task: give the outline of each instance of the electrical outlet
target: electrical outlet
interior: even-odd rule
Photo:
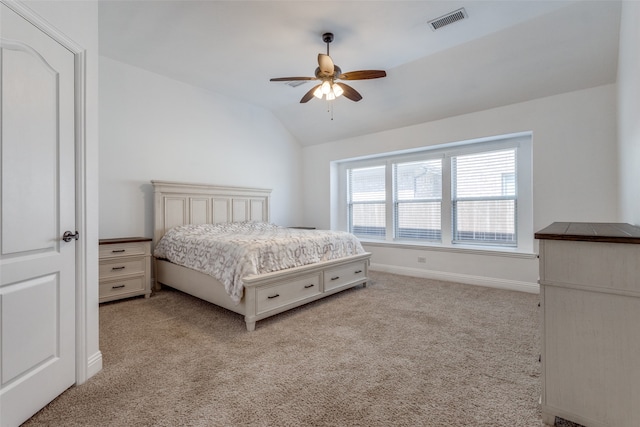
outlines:
[[[424,257],[418,257],[417,259],[418,263],[426,263],[426,258]]]

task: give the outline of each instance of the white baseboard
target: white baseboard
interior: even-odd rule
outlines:
[[[99,351],[94,354],[88,358],[87,365],[87,380],[93,376],[102,370],[102,353]]]
[[[455,282],[472,285],[525,292],[539,294],[539,285],[534,283],[510,280],[489,277],[477,276],[455,273],[396,266],[390,265],[372,263],[369,268],[372,270],[415,277]]]

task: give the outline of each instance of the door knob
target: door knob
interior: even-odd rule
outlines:
[[[74,234],[70,231],[65,231],[63,235],[62,240],[66,242],[70,242],[73,239],[78,240],[79,238],[79,233],[77,230]]]

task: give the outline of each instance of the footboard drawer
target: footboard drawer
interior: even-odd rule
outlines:
[[[366,280],[367,274],[367,260],[363,261],[358,261],[329,269],[324,272],[324,292],[334,289],[347,285],[355,283],[354,282]]]
[[[320,273],[316,273],[294,280],[277,284],[264,286],[256,289],[256,314],[259,315],[272,310],[312,297],[321,293],[320,288]]]

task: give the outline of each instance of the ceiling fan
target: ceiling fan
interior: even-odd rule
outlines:
[[[334,37],[333,33],[324,33],[321,38],[327,45],[327,54],[322,53],[318,54],[318,66],[315,71],[315,77],[291,77],[271,78],[270,81],[287,81],[318,80],[322,82],[310,89],[301,99],[299,103],[306,103],[315,96],[320,99],[324,98],[328,100],[332,100],[342,95],[355,102],[361,101],[362,97],[354,88],[344,83],[335,80],[360,80],[381,78],[386,76],[386,72],[382,70],[364,70],[342,73],[341,68],[335,65],[329,54],[329,44],[333,41]]]

